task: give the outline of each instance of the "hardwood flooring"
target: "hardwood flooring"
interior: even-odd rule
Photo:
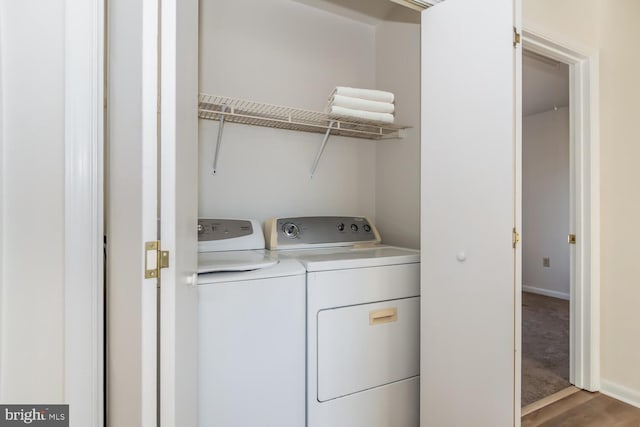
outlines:
[[[592,393],[582,390],[527,415],[522,418],[522,427],[640,427],[640,409],[599,393]]]

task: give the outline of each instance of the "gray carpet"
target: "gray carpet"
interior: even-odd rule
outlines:
[[[569,301],[530,293],[522,292],[522,392],[521,405],[525,406],[561,390],[569,386]]]

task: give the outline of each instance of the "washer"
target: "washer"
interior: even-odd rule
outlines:
[[[300,427],[305,425],[305,269],[295,260],[277,260],[265,253],[263,232],[258,222],[250,220],[199,219],[198,334],[198,425],[202,427],[215,426],[238,427],[256,426],[275,427]]]
[[[419,427],[419,320],[420,316],[419,251],[383,245],[375,226],[364,217],[294,217],[272,219],[265,224],[267,246],[280,260],[295,259],[304,264],[307,274],[307,427]]]

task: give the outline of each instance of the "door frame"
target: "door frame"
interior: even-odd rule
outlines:
[[[72,408],[73,420],[71,425],[97,427],[104,425],[104,368],[104,319],[103,180],[104,112],[103,108],[104,80],[105,0],[66,0],[65,5],[65,157],[64,304],[65,362],[64,385],[64,402]]]
[[[570,83],[570,156],[572,164],[571,189],[571,232],[577,235],[577,243],[571,247],[570,330],[570,382],[580,388],[596,392],[600,388],[600,179],[599,106],[599,87],[598,83],[599,55],[597,50],[589,50],[566,43],[524,28],[522,34],[523,48],[527,50],[569,65]]]

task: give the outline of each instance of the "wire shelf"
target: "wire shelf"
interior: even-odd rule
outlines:
[[[228,122],[290,130],[319,133],[329,132],[330,135],[335,135],[376,140],[402,138],[402,130],[409,127],[400,125],[380,122],[368,121],[325,114],[325,113],[236,99],[228,97],[200,94],[199,99],[199,118],[210,120],[222,120]]]

